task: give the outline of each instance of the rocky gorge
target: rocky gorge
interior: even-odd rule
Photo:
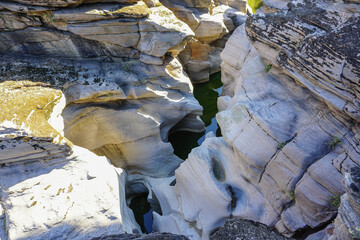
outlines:
[[[360,237],[359,184],[360,148],[359,111],[360,51],[360,1],[265,0],[255,15],[246,0],[143,0],[7,0],[0,3],[0,239],[219,239],[221,228],[238,227],[236,219],[252,220],[259,223],[240,223],[243,228],[255,227],[275,239],[286,239],[281,235],[298,239],[351,239]],[[175,133],[181,131],[204,133],[205,126],[201,118],[203,108],[193,94],[195,85],[209,80],[211,74],[220,71],[223,84],[222,95],[218,98],[216,120],[223,136],[207,133],[201,145],[193,149],[184,162],[176,155],[169,139]],[[130,208],[131,200],[144,194],[152,209],[152,228],[155,233],[141,236],[142,229]],[[265,225],[280,233],[268,233]]]

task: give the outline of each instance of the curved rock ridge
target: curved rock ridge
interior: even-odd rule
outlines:
[[[341,183],[344,175],[353,167],[360,165],[359,126],[356,109],[350,113],[348,108],[337,108],[338,99],[348,99],[347,106],[356,106],[357,83],[360,78],[357,72],[360,66],[357,57],[359,44],[355,41],[353,29],[358,29],[358,5],[317,1],[297,1],[289,5],[289,9],[269,14],[257,14],[249,17],[245,25],[238,28],[230,38],[222,54],[222,79],[225,85],[225,96],[219,97],[218,106],[220,111],[217,115],[223,138],[208,138],[201,146],[193,150],[189,157],[176,171],[176,183],[174,187],[170,187],[165,198],[178,203],[168,206],[171,210],[160,216],[156,215],[154,224],[164,231],[180,232],[192,239],[205,239],[229,218],[238,217],[254,220],[276,228],[279,232],[288,236],[299,235],[325,228],[337,216],[337,207],[333,200],[344,194],[345,190]],[[340,44],[336,34],[344,39],[349,39],[348,45]],[[310,54],[316,55],[316,59],[308,65],[304,65],[310,58]],[[343,64],[335,64],[339,58],[343,58]],[[328,227],[327,232],[332,234],[332,230]],[[310,16],[309,12],[318,13]],[[300,66],[303,70],[298,74]],[[353,96],[351,101],[349,95]]]
[[[125,168],[130,172],[140,172],[154,176],[166,176],[172,173],[182,161],[173,154],[173,148],[167,141],[169,132],[178,130],[203,131],[204,125],[198,116],[202,115],[202,108],[192,95],[192,85],[175,56],[184,49],[185,44],[194,34],[188,25],[176,18],[172,12],[157,1],[141,1],[118,2],[110,1],[84,1],[83,5],[59,8],[55,3],[62,2],[26,1],[10,2],[0,1],[0,52],[1,56],[0,81],[11,80],[28,80],[50,84],[54,88],[63,90],[67,102],[63,112],[65,136],[75,144],[86,148],[98,154],[107,156],[115,166]],[[33,4],[38,6],[26,5],[22,3]]]
[[[66,59],[56,60],[52,58],[38,58],[23,55],[21,60],[16,56],[5,55],[2,59],[2,77],[15,80],[28,79],[36,81],[50,82],[53,87],[58,87],[62,89],[66,100],[66,106],[63,111],[65,136],[75,144],[93,151],[98,154],[107,156],[115,166],[122,167],[130,171],[140,172],[154,176],[165,176],[174,171],[182,161],[174,155],[172,146],[167,141],[169,131],[180,130],[203,131],[204,125],[198,116],[202,114],[202,108],[192,95],[192,89],[190,81],[183,71],[181,64],[176,59],[170,58],[166,59],[164,64],[159,66],[145,64],[137,60],[118,59],[113,62],[100,62],[96,60],[78,60]]]
[[[39,82],[21,81],[15,82],[7,81],[0,84],[1,111],[0,130],[0,239],[54,239],[58,238],[87,239],[101,236],[105,234],[115,234],[129,232],[141,233],[140,227],[136,222],[132,211],[127,207],[125,197],[125,171],[119,168],[114,168],[105,157],[100,157],[86,149],[75,146],[62,136],[63,121],[60,114],[66,103],[61,91],[50,88],[50,85]]]
[[[189,41],[185,48],[185,50],[181,52],[179,56],[187,71],[191,80],[195,83],[208,81],[210,74],[220,71],[220,53],[223,49],[228,38],[233,30],[238,26],[245,22],[249,8],[246,1],[188,1],[166,0],[161,0],[162,4],[170,9],[177,17],[188,25],[195,32],[195,37]]]

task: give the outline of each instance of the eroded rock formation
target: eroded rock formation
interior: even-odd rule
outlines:
[[[100,157],[86,149],[74,146],[63,137],[61,126],[58,122],[63,122],[60,115],[65,102],[61,91],[50,88],[49,84],[21,81],[15,82],[7,81],[0,84],[1,111],[0,146],[0,239],[55,239],[59,238],[86,239],[100,236],[104,234],[115,234],[127,232],[141,233],[139,225],[135,221],[132,211],[127,207],[125,197],[125,181],[126,175],[123,169],[113,167],[105,157]]]
[[[28,80],[45,82],[64,91],[66,106],[63,112],[65,128],[65,136],[75,144],[86,148],[98,154],[107,156],[115,166],[126,168],[129,172],[134,171],[155,176],[166,176],[172,173],[182,161],[173,154],[172,146],[167,141],[169,131],[185,129],[192,131],[203,131],[203,124],[198,117],[203,110],[191,94],[192,88],[190,81],[178,60],[174,58],[184,47],[186,43],[194,34],[188,26],[177,18],[170,10],[155,1],[116,3],[83,4],[74,8],[57,8],[53,5],[46,5],[39,1],[30,1],[35,6],[23,5],[18,3],[0,2],[2,25],[0,29],[1,80]]]
[[[246,1],[190,1],[168,0],[161,0],[161,3],[173,11],[176,16],[190,27],[194,31],[195,37],[189,41],[184,50],[178,55],[188,73],[190,78],[194,83],[199,82],[208,81],[210,74],[220,71],[220,54],[224,47],[227,40],[235,28],[245,22],[247,16],[246,14],[251,12]]]
[[[341,183],[344,174],[360,164],[358,109],[359,55],[358,33],[359,5],[335,2],[311,1],[292,1],[286,10],[268,14],[257,14],[249,17],[245,25],[238,28],[230,38],[222,54],[222,79],[224,83],[224,96],[219,99],[218,104],[220,111],[216,116],[224,138],[209,137],[199,148],[193,150],[189,157],[176,171],[176,185],[170,190],[169,199],[176,195],[178,205],[171,211],[154,220],[161,222],[161,231],[173,229],[180,222],[191,226],[187,236],[197,233],[194,239],[201,238],[206,239],[212,231],[224,223],[226,219],[235,216],[254,220],[276,228],[283,234],[290,236],[304,233],[309,229],[324,229],[337,215],[337,207],[332,204],[333,200],[340,197],[345,191]]]
[[[285,235],[301,234],[310,229],[321,229],[330,235],[337,208],[331,202],[346,192],[341,183],[344,174],[360,164],[359,111],[359,5],[351,3],[303,0],[289,1],[266,1],[261,13],[247,18],[244,1],[165,1],[109,1],[101,0],[63,1],[20,0],[0,2],[0,109],[5,114],[0,115],[0,222],[7,231],[0,231],[0,238],[52,238],[62,236],[70,238],[91,238],[128,232],[139,233],[140,229],[125,202],[125,190],[129,200],[138,193],[149,193],[148,200],[154,211],[154,230],[184,235],[191,239],[206,239],[230,218],[236,217],[250,219],[275,228]],[[235,30],[221,55],[222,63],[223,96],[218,101],[219,112],[217,118],[223,137],[219,138],[209,134],[201,146],[193,150],[186,161],[182,164],[167,141],[168,134],[177,130],[202,131],[204,126],[199,118],[202,108],[194,98],[190,81],[176,56],[183,62],[194,80],[202,80],[217,69],[219,53],[233,28],[246,20],[246,24]],[[336,223],[340,238],[345,234],[344,226],[357,227],[341,213],[355,209],[353,194],[349,198],[344,197]],[[124,169],[128,172],[126,190]],[[310,237],[321,236],[321,230]]]

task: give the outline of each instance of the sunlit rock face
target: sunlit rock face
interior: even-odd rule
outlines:
[[[188,1],[166,0],[161,0],[162,4],[172,10],[175,15],[189,26],[195,34],[195,37],[189,41],[184,50],[179,56],[187,71],[191,80],[196,83],[201,82],[208,81],[210,74],[220,71],[220,53],[223,49],[227,40],[231,33],[235,28],[243,23],[246,19],[249,8],[246,1]]]
[[[85,58],[97,56],[109,56],[138,57],[139,52],[161,58],[165,53],[170,52],[176,56],[185,44],[195,33],[184,23],[176,18],[170,10],[159,4],[148,1],[149,7],[143,1],[139,1],[135,4],[106,3],[87,5],[82,5],[76,8],[51,8],[50,6],[34,7],[6,2],[0,2],[1,13],[0,34],[0,53],[14,53],[68,57],[78,57]],[[8,13],[23,13],[18,17]]]
[[[236,216],[257,221],[276,228],[284,235],[301,234],[304,229],[324,229],[337,215],[337,207],[332,204],[333,200],[344,194],[345,190],[342,184],[343,175],[353,167],[360,165],[359,132],[356,83],[360,80],[358,55],[360,51],[353,29],[358,29],[359,5],[325,2],[296,1],[286,10],[271,14],[260,14],[249,17],[245,25],[238,28],[230,38],[222,54],[223,79],[225,86],[223,96],[217,101],[220,111],[216,116],[224,138],[208,138],[200,147],[193,150],[189,157],[176,171],[176,184],[168,198],[173,199],[175,195],[179,205],[174,207],[170,213],[155,218],[155,224],[161,225],[161,231],[178,231],[175,226],[191,226],[187,236],[194,239],[205,238],[228,218]],[[346,45],[340,43],[340,37],[348,40]]]
[[[0,235],[1,239],[53,239],[57,238],[90,239],[108,233],[141,232],[140,228],[135,221],[132,211],[127,207],[125,199],[125,173],[123,169],[113,167],[105,157],[100,157],[86,149],[74,146],[62,136],[63,121],[60,115],[66,103],[61,91],[54,89],[48,84],[26,81],[8,82],[0,83],[1,112],[0,123],[0,217],[1,221]]]
[[[115,166],[125,168],[130,172],[139,172],[154,176],[166,176],[173,173],[180,163],[180,159],[174,155],[172,146],[167,141],[169,131],[182,130],[201,131],[205,128],[198,116],[202,114],[202,108],[192,95],[192,86],[180,63],[174,56],[184,49],[185,44],[194,34],[188,25],[176,18],[172,12],[157,1],[115,2],[84,4],[77,3],[76,7],[56,8],[43,2],[31,1],[35,6],[9,2],[0,2],[2,22],[0,20],[0,51],[3,55],[0,59],[2,63],[0,80],[23,80],[40,81],[62,90],[66,100],[66,106],[63,112],[65,128],[65,136],[75,144],[86,148],[100,155],[108,157]]]
[[[191,94],[192,89],[189,80],[184,73],[180,63],[175,59],[170,58],[166,60],[166,64],[160,66],[144,64],[138,60],[103,63],[93,60],[57,60],[50,58],[44,58],[24,57],[20,60],[15,57],[8,57],[3,59],[3,63],[7,70],[4,70],[4,75],[17,80],[30,77],[37,81],[51,82],[55,86],[61,86],[66,100],[66,106],[63,113],[65,128],[65,136],[75,144],[91,150],[98,154],[107,156],[115,166],[123,167],[129,170],[157,176],[165,176],[174,171],[181,161],[173,153],[172,145],[166,141],[170,130],[182,130],[203,131],[203,123],[198,117],[202,112],[202,108]],[[34,74],[29,76],[29,72]]]

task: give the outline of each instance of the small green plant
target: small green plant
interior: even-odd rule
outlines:
[[[286,142],[282,142],[284,143],[280,143],[277,145],[277,149],[280,150],[286,145]]]
[[[330,205],[335,208],[337,208],[335,209],[339,208],[340,204],[340,196],[331,196],[330,199]]]
[[[54,15],[52,11],[47,11],[43,16],[44,20],[48,23],[53,24],[54,22]]]
[[[356,230],[350,229],[349,228],[349,232],[353,240],[354,239],[360,239],[360,227],[358,226],[354,229]]]
[[[272,64],[268,64],[265,68],[265,72],[269,72],[272,67]]]
[[[262,0],[248,0],[248,3],[251,8],[252,8],[253,13],[256,13],[256,10],[260,8],[260,7],[264,5],[263,4]]]
[[[122,67],[124,71],[129,72],[131,68],[130,69],[130,64],[127,63],[122,66]]]
[[[295,199],[295,190],[293,187],[289,192],[289,199],[292,201],[296,200]]]
[[[339,137],[335,136],[333,136],[331,140],[327,143],[330,148],[333,149],[337,146],[335,145],[340,145],[341,143],[341,141]]]

